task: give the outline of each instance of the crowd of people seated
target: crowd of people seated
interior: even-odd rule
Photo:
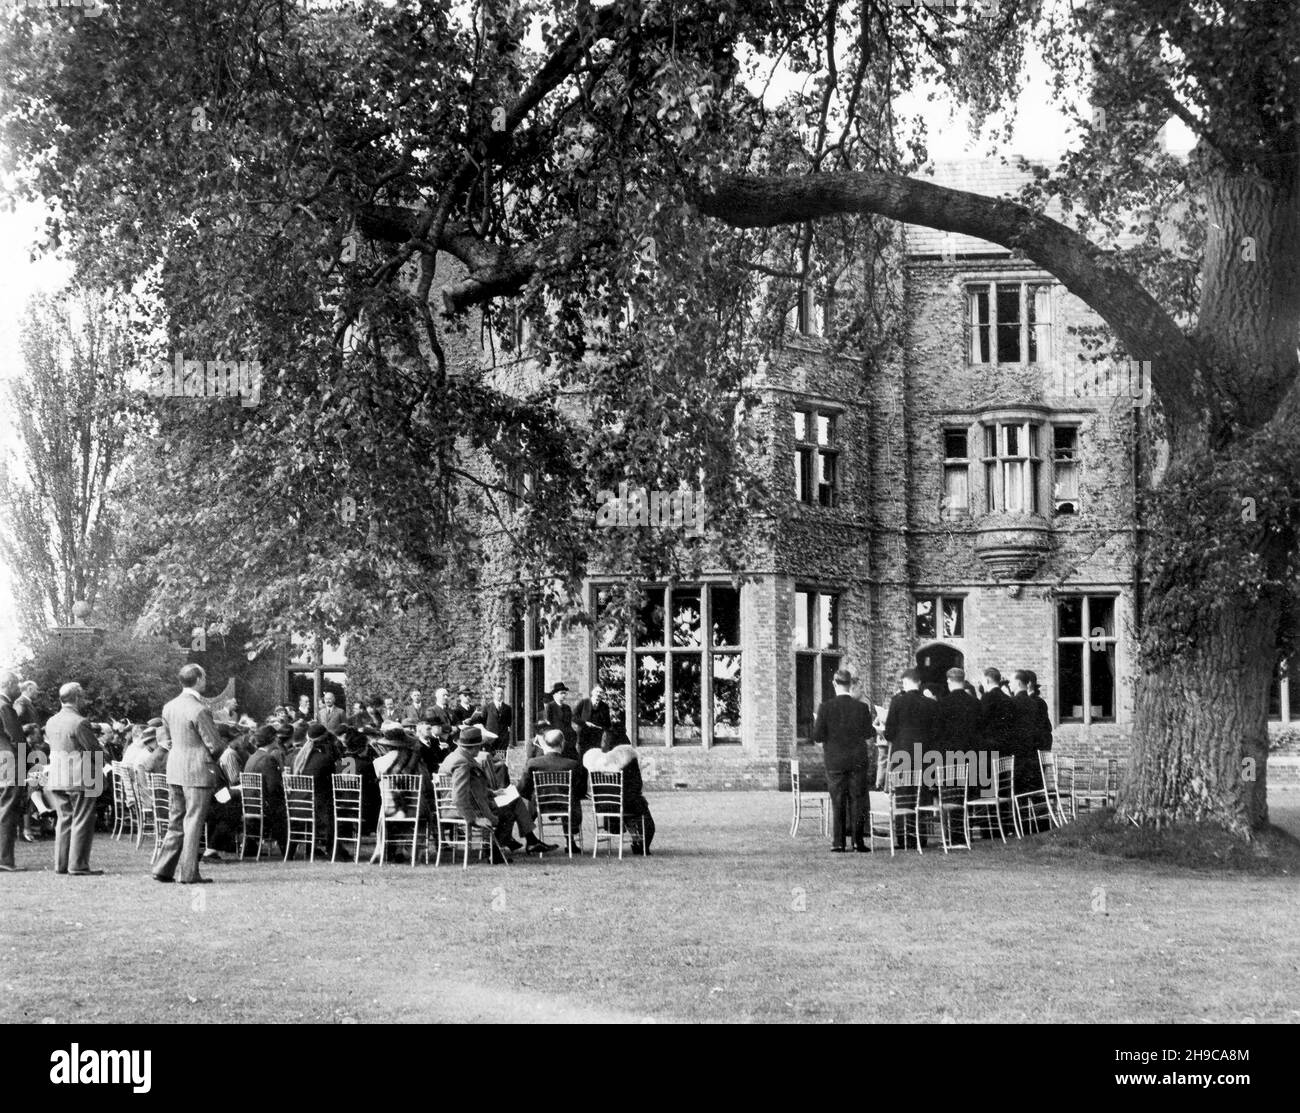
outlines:
[[[599,686],[573,710],[567,704],[567,686],[556,682],[546,694],[517,785],[512,785],[505,755],[516,741],[514,713],[498,685],[479,706],[470,688],[461,688],[453,704],[448,688],[438,688],[427,705],[419,689],[410,689],[401,707],[392,696],[354,703],[348,713],[327,690],[315,710],[306,694],[293,706],[276,707],[261,723],[200,696],[207,678],[197,666],[187,666],[182,675],[182,694],[197,694],[203,710],[182,720],[204,770],[210,795],[204,812],[205,862],[240,851],[243,823],[242,775],[261,776],[262,835],[285,849],[289,843],[285,774],[311,777],[316,807],[315,832],[320,852],[329,855],[333,840],[333,774],[359,775],[362,788],[362,836],[375,835],[381,814],[396,821],[405,818],[398,800],[384,798],[381,779],[388,774],[414,774],[423,778],[425,807],[432,813],[434,773],[450,775],[455,803],[467,822],[495,832],[494,862],[518,852],[545,854],[561,848],[535,837],[534,773],[541,771],[572,771],[573,829],[563,831],[571,850],[581,837],[581,800],[586,796],[588,770],[624,770],[628,814],[645,818],[634,834],[633,852],[648,853],[655,828],[643,792],[636,752],[622,732],[611,727],[609,706]],[[106,768],[119,761],[139,792],[150,774],[169,774],[173,768],[173,737],[164,713],[143,723],[114,722],[84,726],[95,735]],[[15,832],[28,842],[43,837],[57,812],[57,801],[45,785],[36,764],[26,786],[16,787],[12,807]],[[35,684],[11,678],[14,695],[8,702],[0,695],[0,711],[13,711],[15,726],[0,731],[0,746],[13,734],[24,739],[29,753],[44,744],[34,708]],[[103,793],[96,804],[102,813],[110,807],[111,793]],[[173,806],[190,807],[186,797]]]

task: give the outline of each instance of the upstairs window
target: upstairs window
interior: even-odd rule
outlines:
[[[943,500],[941,507],[943,517],[961,516],[969,511],[969,466],[968,431],[964,428],[948,428],[943,430],[944,455],[943,466]]]
[[[997,422],[984,428],[985,512],[1039,513],[1039,484],[1041,465],[1039,450],[1039,428],[1034,422]]]
[[[1050,354],[1050,285],[1026,282],[991,282],[973,285],[967,288],[968,338],[968,361],[973,364],[1016,364],[1045,362]]]
[[[1052,455],[1053,469],[1053,513],[1058,516],[1077,514],[1080,508],[1079,497],[1079,430],[1077,426],[1054,426]]]
[[[798,293],[795,303],[787,315],[786,321],[788,330],[800,336],[818,338],[827,335],[830,330],[833,299],[826,292],[803,287]]]
[[[836,414],[812,409],[802,409],[794,411],[795,457],[795,494],[797,500],[806,504],[833,507],[837,501],[837,470],[838,454],[836,434]]]
[[[922,595],[915,598],[915,635],[922,640],[963,638],[964,634],[963,622],[964,616],[964,599],[958,596]]]

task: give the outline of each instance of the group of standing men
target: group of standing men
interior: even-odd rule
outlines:
[[[998,668],[985,669],[979,694],[967,681],[963,669],[950,668],[946,675],[948,692],[941,697],[932,689],[923,690],[919,672],[910,668],[902,674],[902,689],[891,701],[883,722],[873,719],[872,704],[851,695],[855,680],[846,668],[834,674],[835,697],[820,704],[814,723],[812,739],[823,746],[832,816],[832,852],[844,853],[851,832],[853,850],[867,853],[868,794],[872,787],[884,788],[887,772],[920,771],[927,767],[964,762],[971,771],[995,769],[997,757],[1015,757],[1015,793],[1028,792],[1042,783],[1037,751],[1052,749],[1052,729],[1049,711],[1038,690],[1037,676],[1029,670],[1018,670],[1009,683],[1003,681]],[[888,752],[888,765],[878,759],[875,734],[879,726]],[[973,793],[996,785],[968,782],[968,791]],[[990,760],[978,761],[980,754],[988,755]]]

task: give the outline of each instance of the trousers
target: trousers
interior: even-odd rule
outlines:
[[[88,871],[94,834],[98,797],[82,792],[53,791],[57,814],[55,841],[55,873],[80,872]]]

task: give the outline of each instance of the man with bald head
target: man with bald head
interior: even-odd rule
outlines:
[[[15,865],[14,848],[22,811],[22,795],[21,786],[25,785],[26,769],[21,768],[24,736],[14,704],[20,693],[18,678],[14,671],[0,669],[0,872],[17,872],[21,869]]]
[[[55,800],[58,814],[55,841],[55,873],[76,876],[100,875],[105,871],[90,869],[90,857],[94,834],[97,801],[102,787],[102,747],[88,720],[80,711],[86,697],[80,684],[71,681],[59,689],[61,709],[45,723],[45,737],[50,749],[49,790]]]
[[[587,771],[580,762],[563,755],[565,737],[560,729],[550,729],[541,736],[542,755],[529,759],[517,784],[517,790],[522,799],[531,802],[534,796],[534,774],[542,772],[567,772],[571,774],[570,789],[570,810],[573,821],[573,830],[565,830],[569,850],[572,854],[578,850],[577,841],[581,834],[582,812],[581,802],[587,792]]]
[[[162,713],[172,743],[167,762],[167,777],[169,788],[169,821],[168,830],[153,869],[153,878],[159,882],[205,883],[211,879],[200,878],[198,866],[206,819],[215,789],[222,778],[217,760],[225,746],[202,693],[206,685],[206,672],[198,664],[187,664],[178,672],[183,691],[164,706]]]

